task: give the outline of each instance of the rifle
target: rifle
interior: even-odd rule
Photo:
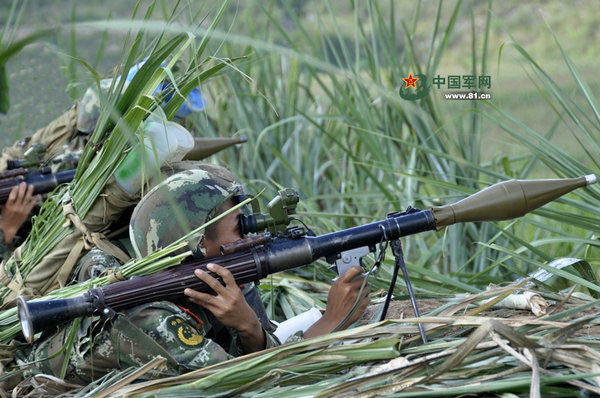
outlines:
[[[460,222],[504,220],[519,217],[577,188],[595,183],[597,179],[593,174],[577,178],[545,180],[512,180],[496,184],[453,204],[422,210],[410,208],[404,212],[391,213],[383,220],[318,236],[308,236],[304,229],[296,226],[287,228],[285,233],[281,233],[278,224],[287,222],[289,214],[294,213],[296,200],[290,190],[283,190],[269,205],[272,214],[268,217],[258,217],[254,214],[241,217],[242,234],[249,233],[265,227],[278,232],[273,236],[267,234],[243,240],[221,250],[227,254],[211,258],[188,260],[179,265],[148,276],[140,277],[92,289],[82,295],[65,299],[27,302],[21,295],[18,299],[18,314],[24,336],[31,343],[36,333],[81,316],[101,314],[109,318],[114,318],[118,311],[156,300],[174,300],[184,297],[183,290],[189,288],[210,293],[212,289],[194,275],[194,270],[200,268],[222,282],[219,276],[207,270],[207,263],[216,263],[230,270],[238,284],[259,280],[270,274],[310,264],[322,257],[335,266],[339,275],[343,274],[347,268],[360,264],[363,254],[375,251],[376,244],[383,242],[396,242],[402,237],[430,230],[436,230]]]

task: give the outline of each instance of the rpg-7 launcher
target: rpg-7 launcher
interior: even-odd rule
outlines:
[[[27,302],[22,296],[18,301],[18,313],[24,336],[31,343],[36,333],[80,316],[102,314],[110,318],[115,317],[117,312],[144,303],[157,300],[172,300],[184,297],[183,290],[189,288],[209,293],[212,289],[194,275],[194,269],[201,268],[219,280],[220,277],[206,269],[207,263],[216,263],[230,270],[238,284],[256,281],[270,274],[309,264],[322,257],[335,264],[340,275],[349,267],[360,263],[361,255],[356,255],[358,249],[362,253],[374,251],[377,244],[387,241],[393,244],[401,237],[431,230],[438,230],[446,226],[462,222],[503,220],[519,217],[573,190],[596,182],[596,176],[589,175],[579,178],[544,180],[512,180],[493,185],[454,204],[422,210],[414,209],[400,213],[391,213],[383,220],[319,236],[308,236],[301,227],[290,227],[282,234],[278,224],[287,223],[289,214],[293,214],[297,200],[292,191],[284,190],[269,205],[271,215],[267,216],[250,215],[241,217],[242,233],[250,233],[265,228],[275,232],[259,239],[252,237],[251,244],[237,243],[235,249],[223,248],[228,254],[206,259],[186,261],[180,265],[144,277],[140,277],[92,289],[80,296],[65,299]]]
[[[52,173],[50,166],[40,166],[44,164],[43,159],[46,153],[46,148],[43,144],[35,143],[25,153],[23,159],[12,159],[7,161],[7,170],[0,173],[0,204],[4,204],[7,200],[9,194],[13,187],[25,182],[34,186],[34,194],[52,192],[58,185],[72,181],[75,175],[76,169],[56,173]],[[185,156],[184,160],[202,160],[222,150],[234,145],[241,144],[247,141],[247,136],[234,137],[202,138],[196,137],[194,148]],[[68,154],[48,161],[54,163],[63,162],[67,164],[71,164],[76,167],[80,157]]]
[[[51,168],[47,166],[40,167],[46,149],[43,144],[35,144],[25,152],[23,159],[8,160],[7,165],[7,170],[0,173],[0,204],[6,203],[11,190],[16,186],[23,182],[34,186],[34,194],[43,194],[53,191],[58,185],[69,182],[74,178],[76,170],[69,170],[52,174]],[[75,165],[78,159],[73,160]]]

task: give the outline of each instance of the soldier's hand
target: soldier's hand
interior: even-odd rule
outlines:
[[[207,269],[220,276],[224,282],[225,286],[208,273],[198,269],[195,270],[195,275],[209,286],[217,295],[213,295],[200,292],[188,288],[184,290],[184,294],[193,302],[203,307],[208,310],[222,323],[226,326],[234,328],[239,332],[242,343],[247,353],[253,352],[264,349],[266,344],[266,338],[257,316],[246,301],[242,292],[230,271],[216,264],[211,263],[207,265]]]
[[[5,242],[11,244],[17,232],[24,222],[29,219],[31,211],[35,205],[40,199],[39,195],[33,196],[33,191],[34,187],[23,182],[17,186],[13,187],[10,193],[2,211],[2,217],[0,221],[0,228],[4,231]]]
[[[359,296],[360,290],[365,277],[360,275],[364,271],[360,266],[355,266],[350,268],[339,278],[333,284],[328,295],[327,306],[322,318],[304,333],[304,337],[309,338],[318,336],[329,333],[344,320],[351,310]],[[370,302],[369,295],[370,290],[368,284],[366,284],[359,300],[358,306],[349,319],[342,325],[342,329],[347,327],[359,319],[366,309]]]

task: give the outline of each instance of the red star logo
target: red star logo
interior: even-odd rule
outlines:
[[[410,77],[401,79],[406,82],[405,89],[406,89],[411,86],[416,89],[416,87],[415,83],[419,80],[421,79],[417,78],[413,78],[412,73],[409,73],[409,76]]]

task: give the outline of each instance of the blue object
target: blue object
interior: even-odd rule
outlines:
[[[198,86],[189,93],[186,99],[176,113],[175,118],[184,118],[193,113],[199,112],[203,110],[206,106],[206,99]]]
[[[134,76],[145,63],[147,59],[146,57],[145,59],[131,67],[126,78],[127,83],[131,82]],[[160,66],[163,67],[167,64],[163,61]]]
[[[177,111],[175,117],[175,118],[182,119],[190,115],[190,114],[202,111],[206,106],[206,98],[199,87],[195,87],[188,95],[186,99]],[[131,67],[126,78],[127,83],[131,81],[135,75],[144,64],[146,62],[147,58]],[[156,89],[153,94],[156,95],[171,86],[171,84],[163,82]],[[164,100],[163,106],[172,98],[173,94],[172,94]],[[166,62],[162,61],[161,66],[162,67],[166,66]]]

